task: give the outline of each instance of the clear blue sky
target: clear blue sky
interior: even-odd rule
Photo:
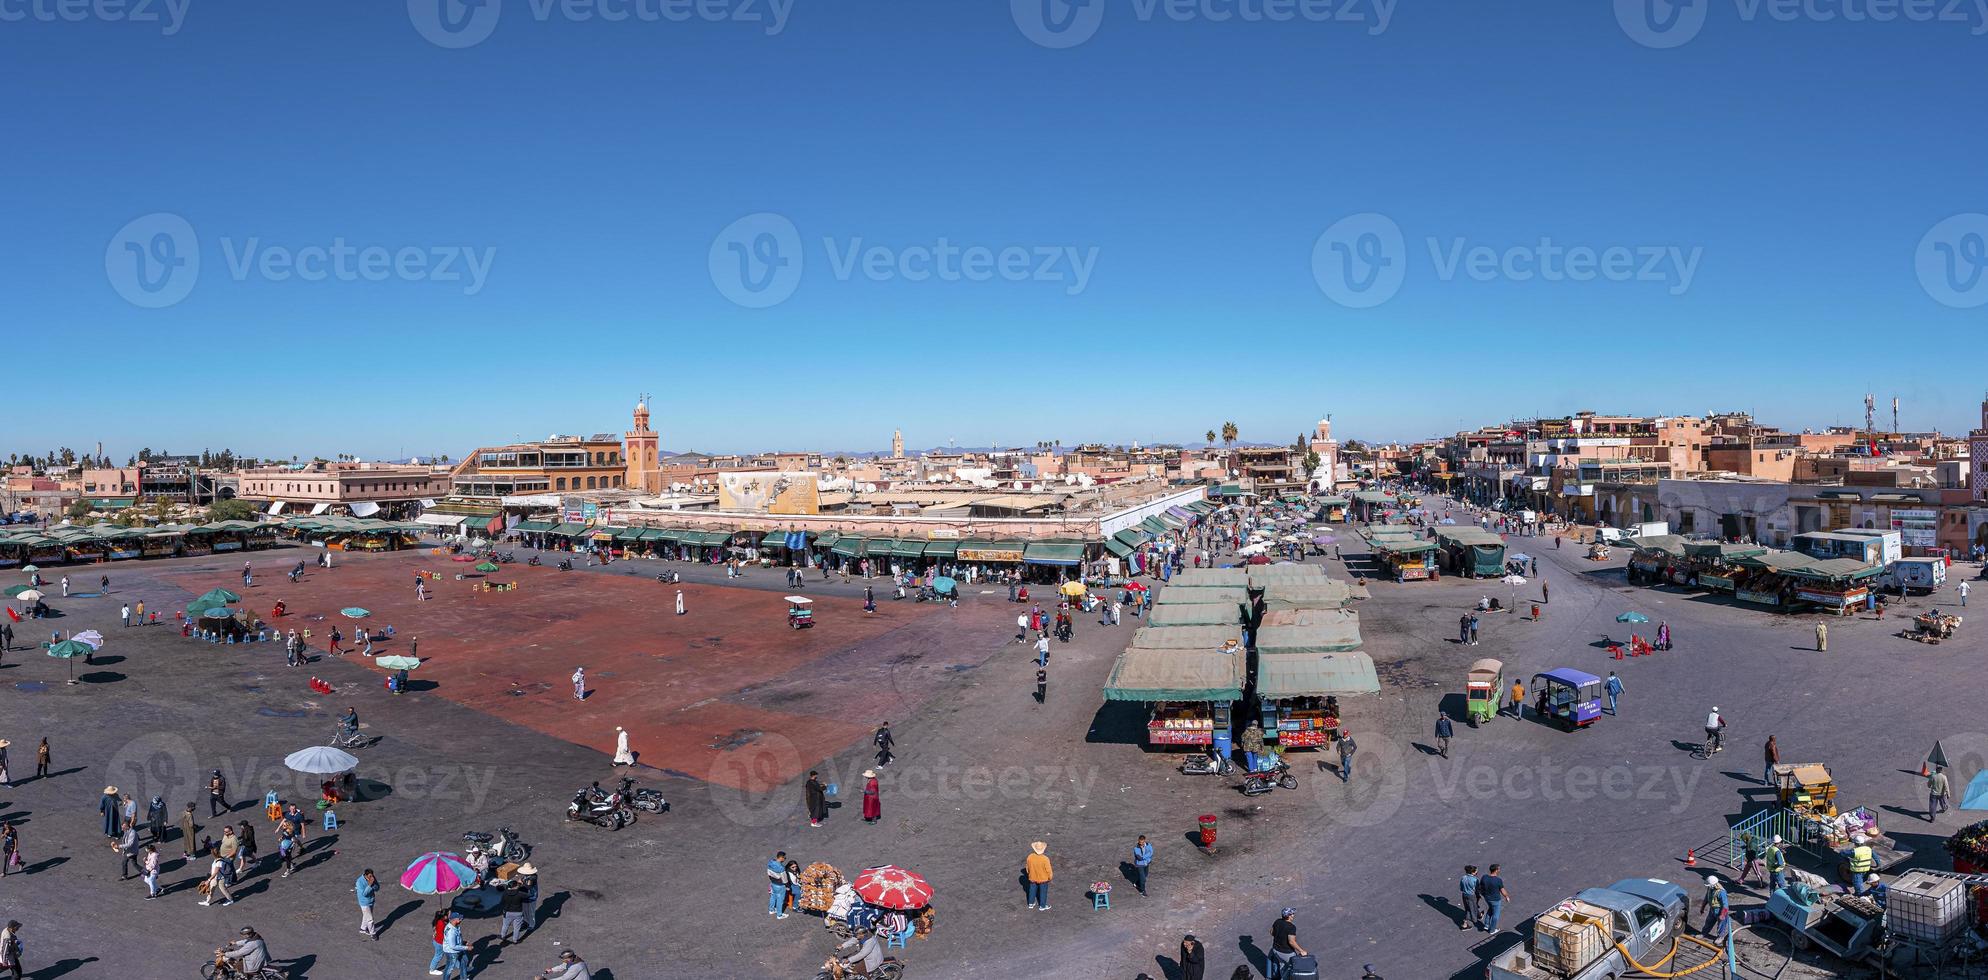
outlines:
[[[1980,352],[1988,308],[1943,306],[1920,285],[1914,250],[1949,215],[1988,211],[1978,23],[1779,22],[1746,0],[1698,0],[1705,22],[1689,43],[1663,50],[1633,40],[1610,4],[1399,4],[1377,37],[1373,0],[1346,8],[1366,23],[1176,20],[1142,0],[1104,0],[1094,37],[1064,50],[1034,44],[1021,28],[1039,3],[801,3],[772,37],[766,23],[604,21],[506,0],[486,40],[451,51],[417,30],[421,4],[193,2],[171,37],[159,24],[36,19],[27,0],[7,0],[30,18],[0,23],[8,150],[0,158],[0,294],[16,409],[0,418],[0,450],[87,447],[379,455],[452,452],[522,434],[623,429],[637,392],[653,391],[666,449],[885,448],[895,427],[913,445],[1192,439],[1233,419],[1246,439],[1287,440],[1330,411],[1343,437],[1410,438],[1522,414],[1750,409],[1787,427],[1860,421],[1863,392],[1903,399],[1905,428],[1967,429],[1988,378]],[[877,281],[834,269],[850,245],[928,246],[1095,248],[1087,281]],[[1530,246],[1545,236],[1557,245],[1698,250],[1691,282],[1551,282],[1442,274],[1451,248]],[[333,244],[491,254],[485,282],[289,280],[230,268],[232,252]],[[1313,244],[1341,217],[1382,213],[1405,238],[1400,290],[1371,309],[1337,303],[1314,279]],[[803,271],[790,297],[759,310],[733,303],[714,281],[714,239],[737,218],[781,214],[798,230]],[[157,310],[131,304],[114,287],[125,223],[159,212],[182,217],[197,236],[200,276],[183,299]]]

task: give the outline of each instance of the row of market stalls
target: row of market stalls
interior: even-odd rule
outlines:
[[[289,517],[281,522],[285,532],[298,540],[335,550],[366,551],[388,551],[420,546],[420,536],[432,530],[428,525],[415,521],[394,521],[333,515]]]
[[[86,563],[153,557],[194,556],[267,547],[277,541],[276,527],[249,521],[222,521],[203,524],[177,524],[125,527],[112,524],[77,525],[63,524],[40,528],[20,528],[10,532],[0,531],[0,567]]]
[[[1506,541],[1498,534],[1480,527],[1465,525],[1446,525],[1435,528],[1435,539],[1437,554],[1443,568],[1453,575],[1474,578],[1486,577],[1497,578],[1506,575]]]
[[[1631,583],[1654,584],[1664,583],[1730,595],[1743,602],[1784,610],[1808,609],[1845,614],[1870,601],[1872,583],[1882,572],[1884,566],[1851,558],[1823,558],[1751,544],[1689,540],[1673,534],[1630,539],[1633,551],[1627,571]]]
[[[1156,597],[1145,628],[1138,630],[1111,670],[1104,687],[1105,700],[1144,703],[1148,708],[1146,742],[1156,746],[1206,746],[1227,756],[1241,727],[1235,723],[1240,702],[1243,718],[1259,720],[1267,739],[1286,749],[1327,745],[1338,727],[1337,698],[1379,692],[1379,682],[1371,659],[1363,653],[1357,614],[1349,606],[1366,595],[1364,587],[1328,579],[1319,566],[1276,564],[1222,569],[1189,569],[1176,573]]]

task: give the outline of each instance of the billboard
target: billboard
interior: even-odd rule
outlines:
[[[766,471],[719,473],[719,510],[780,515],[814,515],[819,513],[818,480],[811,472]]]
[[[1890,527],[1900,532],[1903,548],[1930,549],[1937,546],[1939,510],[1931,508],[1892,508],[1890,512]]]

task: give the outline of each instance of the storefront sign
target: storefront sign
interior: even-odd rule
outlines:
[[[135,558],[140,556],[140,551],[136,549],[117,549],[109,552],[109,557],[113,559],[126,559]]]
[[[1179,729],[1149,728],[1149,743],[1157,745],[1204,745],[1213,743],[1213,731],[1209,729]]]
[[[1868,593],[1862,589],[1846,593],[1837,593],[1805,589],[1798,589],[1794,595],[1801,600],[1817,604],[1838,608],[1863,600]]]
[[[1779,605],[1780,601],[1779,596],[1774,593],[1743,590],[1738,590],[1735,597],[1742,601],[1765,605]]]
[[[1425,568],[1403,568],[1399,570],[1399,577],[1401,581],[1418,580],[1427,579],[1430,575],[1430,571]]]
[[[960,548],[957,554],[959,560],[973,562],[1022,562],[1023,553],[1022,549],[974,549]]]
[[[1923,508],[1895,508],[1890,511],[1890,527],[1900,532],[1902,547],[1926,549],[1937,547],[1938,510]]]
[[[955,540],[961,537],[959,529],[933,529],[928,532],[928,539],[937,540]]]

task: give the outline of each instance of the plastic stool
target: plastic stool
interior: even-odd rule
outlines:
[[[906,948],[909,937],[915,933],[915,928],[905,928],[907,929],[891,934],[887,939],[886,948]]]
[[[1110,891],[1104,891],[1102,892],[1092,892],[1093,910],[1111,909]]]
[[[329,831],[338,829],[338,820],[334,810],[328,809],[324,812],[323,829]]]
[[[275,805],[280,805],[280,797],[278,793],[272,790],[265,795],[264,804],[265,808]]]

